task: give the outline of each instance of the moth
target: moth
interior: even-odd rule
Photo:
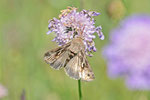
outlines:
[[[86,57],[85,51],[85,47],[82,39],[78,37],[76,38],[75,38],[70,42],[62,46],[51,50],[45,53],[44,58],[44,59],[48,65],[49,63],[51,67],[57,70],[62,69],[60,68],[64,68],[65,71],[67,75],[74,79],[78,80],[80,79],[84,81],[92,81],[95,77],[93,72],[90,66]]]

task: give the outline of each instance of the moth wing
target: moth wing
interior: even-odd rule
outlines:
[[[66,50],[61,56],[52,63],[50,64],[53,68],[58,70],[59,69],[65,66],[66,62],[67,58],[68,60],[68,54]]]
[[[79,80],[80,78],[80,74],[79,76],[80,70],[79,62],[77,61],[79,61],[79,57],[77,55],[75,56],[71,59],[70,60],[66,65],[65,67],[65,71],[67,75],[74,79]]]
[[[69,61],[65,67],[65,71],[67,75],[74,79],[78,80],[80,79],[84,81],[91,81],[95,78],[94,75],[94,74],[88,62],[85,54],[84,51],[81,51]]]
[[[46,52],[44,56],[44,61],[45,59],[46,63],[50,64],[54,62],[63,52],[62,48],[63,49],[62,47],[58,47],[58,48],[50,50],[51,51]]]
[[[68,56],[67,57],[67,52],[66,51],[69,45],[70,44],[67,44],[61,47],[59,47],[55,49],[53,49],[45,53],[44,58],[44,59],[46,63],[51,65],[51,67],[58,70],[59,69],[65,65],[65,62]]]
[[[78,63],[82,65],[80,65],[81,67],[81,73],[80,74],[81,80],[86,81],[92,81],[95,77],[91,67],[90,68],[90,64],[89,64],[85,54],[84,51],[81,51],[79,54],[80,61],[79,59],[80,63]]]

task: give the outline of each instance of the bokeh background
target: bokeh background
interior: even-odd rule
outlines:
[[[80,9],[81,8],[93,10],[101,13],[101,16],[95,17],[96,21],[96,26],[102,25],[103,29],[103,32],[105,36],[105,40],[95,39],[97,50],[92,58],[88,58],[90,64],[95,74],[96,78],[93,82],[82,82],[82,86],[83,100],[150,100],[150,93],[147,91],[135,91],[131,90],[126,87],[123,79],[117,79],[113,80],[108,77],[107,73],[107,69],[106,62],[103,58],[101,52],[103,47],[108,43],[109,39],[109,32],[118,25],[119,22],[125,17],[136,13],[150,13],[150,0],[81,0],[18,0],[0,0],[0,83],[8,89],[8,95],[1,99],[4,100],[78,100],[78,86],[77,81],[70,78],[66,75],[63,69],[57,71],[50,68],[44,61],[43,56],[46,51],[51,49],[57,47],[57,44],[51,41],[54,37],[54,34],[47,35],[46,33],[48,30],[48,20],[58,16],[60,12],[60,10],[64,9],[68,6],[74,6]]]

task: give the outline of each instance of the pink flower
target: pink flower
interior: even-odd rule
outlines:
[[[110,44],[105,48],[104,53],[104,54],[108,62],[108,73],[110,77],[118,77],[120,76],[125,78],[126,82],[126,83],[129,88],[136,89],[150,90],[150,16],[138,15],[139,16],[135,15],[137,16],[132,16],[125,19],[121,24],[122,25],[113,30],[111,35],[110,38]]]
[[[54,40],[52,41],[56,41],[60,46],[65,44],[67,43],[75,37],[79,37],[83,38],[86,49],[86,52],[96,51],[96,49],[95,44],[93,40],[96,36],[95,37],[94,33],[98,33],[99,38],[103,40],[104,38],[104,36],[101,30],[102,30],[102,28],[101,26],[95,27],[95,22],[93,16],[97,16],[101,13],[99,13],[92,11],[83,10],[79,12],[77,12],[77,9],[73,7],[67,7],[69,8],[61,11],[62,12],[59,16],[59,19],[53,18],[53,19],[49,21],[49,23],[48,27],[50,31],[49,30],[48,34],[52,32],[56,33],[56,36]]]
[[[5,96],[7,96],[8,92],[6,88],[0,84],[0,99],[4,97]]]

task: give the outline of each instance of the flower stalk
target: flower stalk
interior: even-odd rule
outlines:
[[[82,100],[82,95],[81,84],[81,80],[78,80],[78,88],[79,96],[79,100]]]

